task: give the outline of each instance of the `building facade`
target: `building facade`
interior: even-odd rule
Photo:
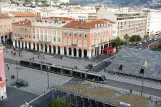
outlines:
[[[146,29],[147,19],[147,15],[144,13],[135,13],[131,12],[129,13],[123,13],[115,14],[117,17],[117,34],[120,38],[124,39],[124,37],[126,34],[130,36],[135,35],[139,35],[143,38],[146,34]]]
[[[104,14],[104,18],[110,19],[111,20],[115,22],[116,22],[116,24],[114,30],[115,35],[117,35],[117,37],[121,37],[119,38],[124,39],[124,37],[127,33],[128,36],[136,35],[140,35],[142,38],[146,35],[147,19],[147,14],[145,13],[131,12],[127,12],[129,13],[109,13],[105,15]]]
[[[0,43],[3,43],[7,41],[7,39],[11,37],[12,33],[12,23],[27,19],[31,19],[36,16],[35,15],[34,13],[30,13],[24,12],[26,13],[20,12],[16,12],[12,13],[7,15],[8,14],[0,14],[0,40],[1,38]]]
[[[146,32],[147,30],[147,35],[149,35],[149,37],[152,37],[156,35],[157,34],[159,33],[157,32],[161,32],[161,11],[157,11],[159,12],[148,12],[147,15],[148,13],[147,20],[147,28]]]
[[[96,56],[100,54],[104,48],[109,46],[109,43],[112,38],[112,25],[109,21],[105,19],[94,21],[88,22],[84,22],[74,21],[73,19],[69,18],[61,18],[57,19],[55,18],[51,18],[49,19],[44,19],[38,22],[36,21],[31,21],[29,20],[21,22],[13,23],[12,27],[13,37],[13,45],[14,47],[18,47],[26,49],[32,49],[37,51],[41,51],[49,53],[64,55],[75,57],[86,58],[86,57],[90,58]]]
[[[1,65],[0,70],[0,99],[1,101],[7,98],[6,89],[6,79],[4,69],[4,62],[3,51],[3,47],[0,47],[0,67]]]

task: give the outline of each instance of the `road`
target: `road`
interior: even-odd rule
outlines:
[[[39,97],[37,95],[26,92],[9,86],[7,86],[6,90],[7,88],[7,99],[3,101],[0,101],[0,107],[18,107],[25,103],[26,102],[28,102],[36,98],[37,97]]]

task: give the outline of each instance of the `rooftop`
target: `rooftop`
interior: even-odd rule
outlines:
[[[127,48],[122,48],[116,56],[114,57],[113,62],[109,65],[108,70],[108,71],[115,72],[123,74],[134,75],[132,76],[142,77],[143,75],[144,74],[140,74],[140,70],[145,60],[147,60],[148,63],[144,73],[145,78],[153,79],[157,80],[161,80],[161,52],[152,51],[148,50],[144,50],[129,48],[125,47]],[[124,69],[120,70],[118,69],[120,65],[124,66],[122,68]]]
[[[11,15],[13,15],[15,17],[35,17],[35,13],[29,12],[12,12]]]
[[[72,22],[65,25],[64,27],[67,28],[74,28],[87,29],[99,27],[105,27],[106,25],[106,27],[110,25],[111,24],[113,24],[107,19],[102,19],[98,20],[89,22],[84,22],[76,21],[72,21]]]
[[[27,25],[31,26],[31,20],[23,20],[25,21],[21,21],[13,23],[13,24],[22,25]]]
[[[122,102],[128,104],[132,107],[148,107],[149,103],[147,98],[140,96],[132,94],[127,93],[129,92],[123,93],[121,93],[112,89],[107,88],[103,87],[92,86],[91,84],[65,84],[63,85],[55,87],[59,90],[63,90],[67,92],[73,93],[74,94],[79,95],[86,98],[93,99],[97,101],[101,101],[105,103],[109,103],[114,105],[121,106],[120,102]]]
[[[0,19],[6,19],[11,18],[6,14],[0,14]]]

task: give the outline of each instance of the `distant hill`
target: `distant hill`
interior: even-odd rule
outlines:
[[[141,5],[148,4],[152,2],[152,0],[73,0],[71,1],[77,2],[83,4],[87,3],[85,4],[89,3],[87,4],[92,3],[106,3],[104,4],[109,3],[115,5],[123,5],[121,6],[129,5],[133,5],[131,4],[136,5]]]

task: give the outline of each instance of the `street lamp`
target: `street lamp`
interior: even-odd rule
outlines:
[[[46,69],[47,67],[47,82],[48,86],[47,89],[51,88],[49,86],[49,67],[47,65]]]
[[[147,60],[145,60],[143,65],[140,71],[140,74],[143,74],[143,77],[141,90],[141,97],[143,92],[144,79],[144,71],[147,66],[148,63]]]
[[[17,61],[16,59],[16,64],[17,76],[17,82],[18,80],[18,72],[17,65]]]

